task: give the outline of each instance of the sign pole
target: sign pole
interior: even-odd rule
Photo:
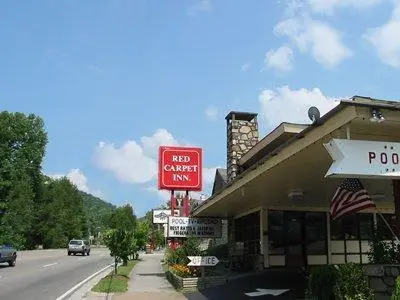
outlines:
[[[205,275],[205,271],[204,266],[201,266],[201,276],[203,284],[203,288],[206,288]]]
[[[190,213],[190,209],[188,208],[190,208],[189,197],[189,191],[187,190],[186,189],[185,196],[183,203],[183,209],[184,213],[183,216],[188,217]]]
[[[174,190],[171,190],[170,201],[171,216],[174,216],[175,205],[175,201]]]

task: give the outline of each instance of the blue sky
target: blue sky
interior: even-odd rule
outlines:
[[[3,110],[35,113],[44,119],[50,137],[43,169],[46,174],[57,176],[66,175],[81,189],[99,195],[108,201],[118,205],[130,200],[139,215],[161,204],[166,194],[156,191],[157,147],[161,144],[195,145],[204,148],[205,194],[209,194],[215,168],[226,166],[225,115],[231,110],[259,112],[260,131],[263,136],[281,121],[307,122],[307,108],[314,104],[323,112],[334,106],[336,99],[359,95],[398,100],[398,83],[400,63],[400,2],[393,0],[331,0],[277,1],[255,0],[129,0],[99,1],[57,0],[19,1],[3,0],[0,4],[0,103]]]

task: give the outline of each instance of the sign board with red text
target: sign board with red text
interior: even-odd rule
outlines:
[[[324,146],[334,161],[324,177],[370,178],[381,178],[400,179],[400,143],[392,142],[369,141],[359,140],[333,139]]]
[[[175,190],[198,191],[202,190],[202,148],[184,147],[173,147],[161,146],[159,149],[159,163],[158,186],[159,190]]]

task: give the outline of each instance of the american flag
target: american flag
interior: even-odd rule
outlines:
[[[367,191],[363,186],[359,179],[351,178],[346,178],[336,191],[336,192],[332,199],[331,204],[330,210],[331,218],[334,220],[344,216],[349,215],[368,208],[377,208],[369,195]]]

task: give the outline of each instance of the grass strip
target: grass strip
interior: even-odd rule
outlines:
[[[132,260],[128,262],[127,266],[122,266],[122,265],[117,268],[117,274],[114,273],[114,270],[106,276],[99,281],[92,289],[93,292],[106,293],[119,293],[126,292],[128,288],[129,275],[137,262],[137,260]]]

